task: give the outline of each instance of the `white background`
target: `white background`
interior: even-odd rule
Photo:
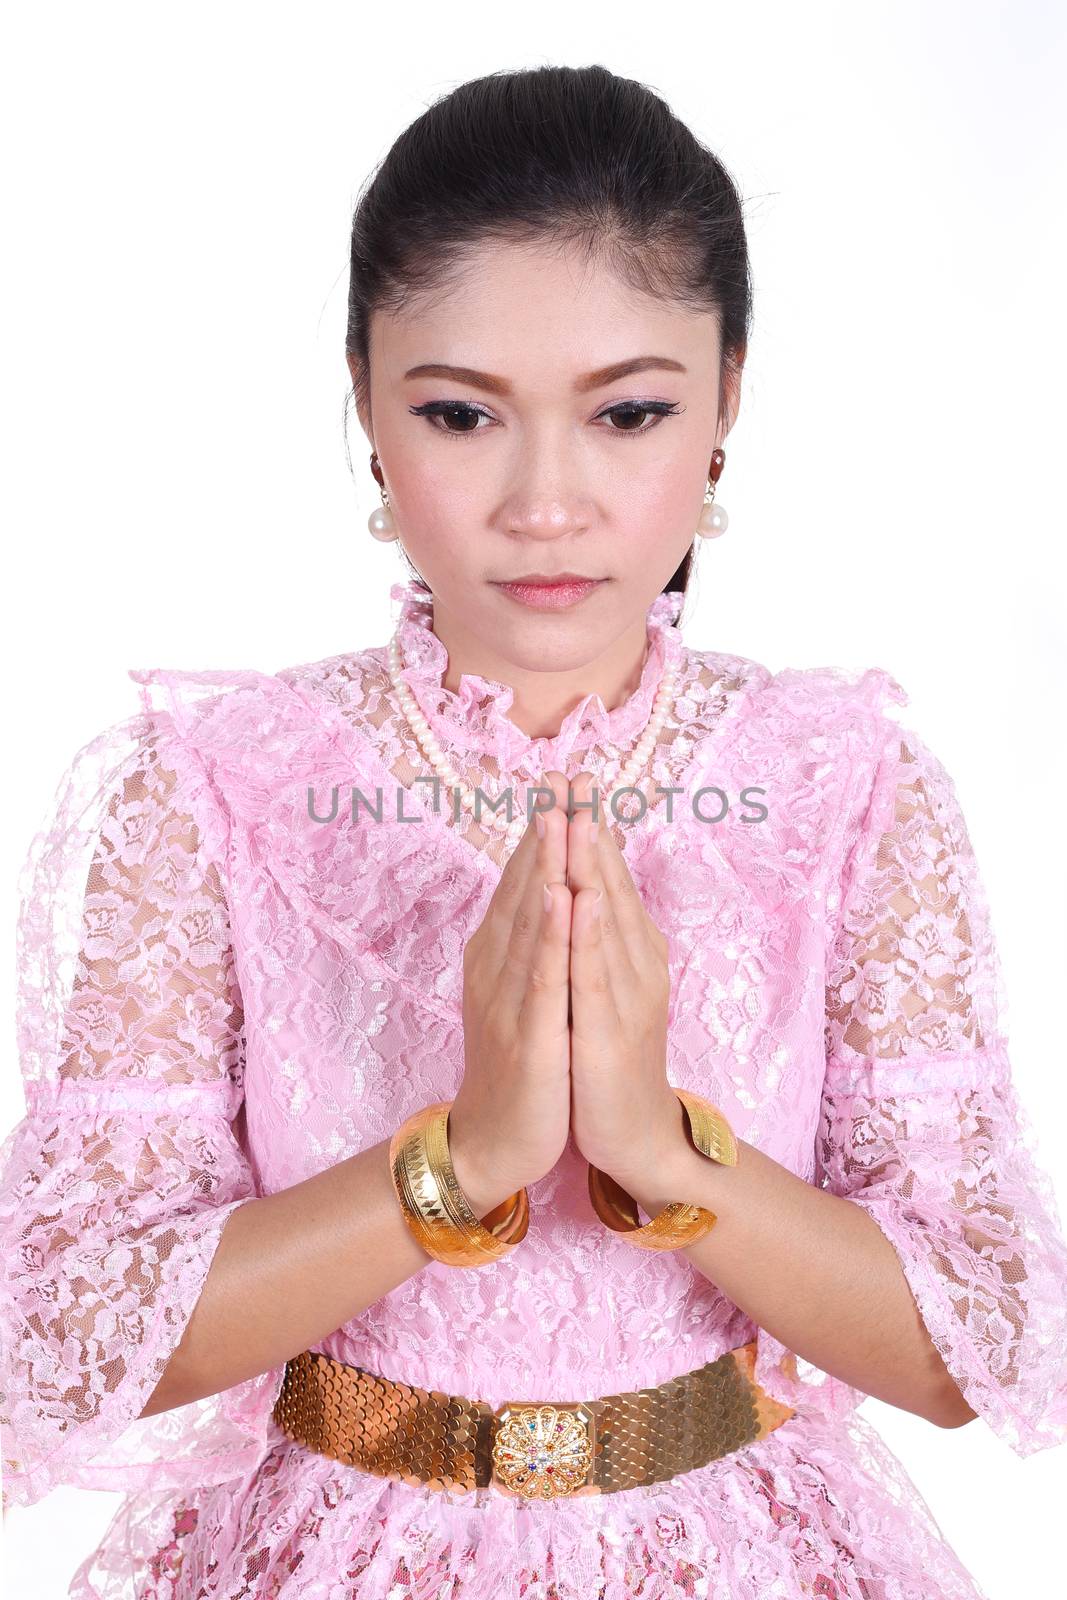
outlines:
[[[138,706],[130,666],[279,668],[387,639],[389,582],[405,575],[397,551],[368,537],[365,517],[379,499],[358,422],[350,420],[354,483],[341,442],[348,219],[357,190],[397,133],[431,101],[465,79],[498,69],[597,62],[652,85],[727,163],[744,192],[756,286],[755,333],[719,496],[731,515],[728,536],[703,547],[687,639],[783,665],[885,666],[911,695],[902,711],[954,774],[988,889],[1009,992],[1015,1073],[1067,1212],[1067,1084],[1057,1002],[1065,962],[1063,536],[1064,234],[1064,9],[1030,4],[703,5],[694,13],[635,4],[523,8],[70,4],[23,8],[7,22],[1,99],[6,247],[0,258],[8,605],[2,643],[9,752],[2,833],[5,958],[11,971],[17,868],[74,750]],[[946,1535],[992,1600],[1058,1593],[1067,1450],[1019,1460],[980,1421],[948,1433],[871,1399],[864,1406],[924,1493]],[[4,1542],[9,1594],[55,1600],[119,1503],[117,1495],[65,1490],[8,1516]],[[23,1112],[17,1062],[10,1042],[0,1074],[0,1122],[6,1130]]]

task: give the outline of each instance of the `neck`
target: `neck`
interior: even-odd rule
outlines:
[[[474,674],[510,685],[514,695],[507,717],[529,738],[555,738],[568,714],[590,693],[598,694],[609,712],[625,702],[639,687],[650,643],[644,617],[619,636],[602,654],[574,668],[519,667],[487,649],[483,642],[434,602],[433,631],[445,648],[449,659],[442,685],[453,693],[459,690],[461,676]]]

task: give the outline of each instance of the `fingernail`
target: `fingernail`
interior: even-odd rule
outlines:
[[[596,896],[593,906],[593,917],[599,919],[601,913],[601,904],[603,897],[602,891],[598,890]]]
[[[551,912],[552,906],[552,897],[546,884],[543,889],[543,893],[544,907],[546,912]]]

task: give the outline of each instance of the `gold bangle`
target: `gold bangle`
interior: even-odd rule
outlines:
[[[670,1202],[653,1218],[642,1226],[638,1207],[632,1196],[615,1180],[589,1163],[588,1184],[591,1202],[600,1220],[614,1231],[624,1234],[628,1241],[643,1248],[658,1250],[673,1250],[690,1245],[710,1231],[717,1220],[716,1214],[698,1205],[682,1202]],[[723,1113],[709,1101],[694,1093],[674,1086],[674,1092],[682,1103],[693,1144],[701,1154],[724,1165],[736,1165],[738,1160],[736,1139]]]
[[[394,1188],[409,1229],[429,1255],[447,1265],[466,1267],[483,1266],[509,1253],[526,1235],[529,1219],[528,1199],[525,1187],[489,1211],[483,1221],[477,1217],[456,1177],[448,1148],[449,1101],[431,1104],[414,1113],[395,1131],[390,1142],[390,1167]]]

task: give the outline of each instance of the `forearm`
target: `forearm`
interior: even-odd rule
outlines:
[[[876,1223],[860,1206],[809,1184],[752,1145],[738,1139],[738,1164],[732,1168],[712,1161],[695,1150],[683,1134],[677,1153],[659,1169],[655,1183],[642,1193],[627,1185],[642,1208],[651,1216],[669,1199],[681,1199],[704,1206],[718,1217],[712,1230],[686,1250],[689,1260],[750,1318],[802,1358],[863,1392],[943,1426],[956,1426],[974,1416],[945,1367],[921,1319],[896,1252]]]
[[[224,1227],[212,1263],[182,1340],[141,1415],[148,1416],[218,1392],[275,1367],[325,1338],[431,1261],[406,1224],[391,1180],[388,1139],[276,1194],[253,1199],[236,1209]],[[456,1176],[479,1216],[483,1216],[505,1196],[479,1192],[478,1179],[459,1152],[452,1151]]]

